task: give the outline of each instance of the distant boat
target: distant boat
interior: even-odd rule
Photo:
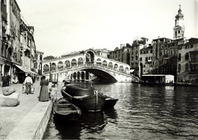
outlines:
[[[102,95],[98,93],[98,91],[91,87],[83,87],[79,85],[75,84],[69,84],[65,86],[61,89],[62,96],[68,100],[72,103],[79,107],[82,111],[93,112],[97,112],[102,111],[102,110],[104,106],[105,101],[105,97]]]
[[[65,99],[64,98],[60,98],[59,100],[54,103],[54,117],[57,119],[65,120],[74,121],[79,119],[81,115],[81,110],[76,106]]]
[[[105,98],[104,109],[113,108],[116,103],[117,103],[118,99],[113,98],[108,96],[104,96],[107,98]]]

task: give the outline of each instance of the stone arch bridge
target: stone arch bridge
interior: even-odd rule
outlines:
[[[72,80],[88,80],[98,77],[96,78],[105,82],[131,82],[137,80],[137,76],[136,78],[135,76],[130,74],[130,66],[124,63],[120,62],[110,59],[107,58],[97,54],[94,50],[90,49],[89,50],[73,54],[70,54],[66,56],[52,60],[44,61],[42,65],[42,70],[43,74],[53,81]]]

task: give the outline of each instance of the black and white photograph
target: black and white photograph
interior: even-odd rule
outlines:
[[[89,139],[100,140],[198,140],[198,0],[0,0],[0,127],[0,140],[85,140]]]

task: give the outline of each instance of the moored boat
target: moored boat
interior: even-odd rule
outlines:
[[[93,112],[97,112],[102,111],[104,105],[105,99],[105,97],[98,93],[94,88],[90,87],[81,87],[80,85],[74,84],[70,84],[66,86],[64,86],[61,90],[61,94],[62,92],[63,97],[70,101],[72,103],[79,107],[82,111]]]
[[[64,120],[74,121],[79,119],[81,115],[81,110],[76,106],[65,99],[64,98],[60,98],[59,100],[54,103],[54,115],[55,119],[59,119]]]

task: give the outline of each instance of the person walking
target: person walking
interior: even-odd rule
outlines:
[[[25,93],[30,94],[31,94],[31,92],[33,81],[31,77],[30,78],[30,74],[29,73],[25,79],[24,83],[22,84],[24,84],[26,88],[25,89]]]
[[[50,100],[50,96],[48,91],[48,87],[49,83],[45,76],[42,76],[41,79],[40,83],[41,89],[40,87],[39,101],[46,102],[44,101],[49,101]]]

